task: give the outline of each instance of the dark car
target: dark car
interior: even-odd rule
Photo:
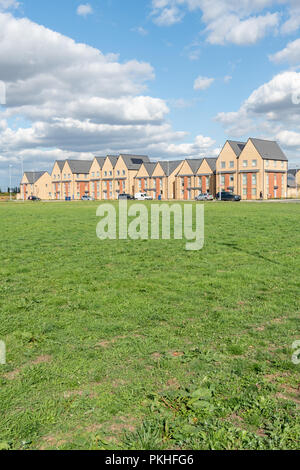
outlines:
[[[124,193],[123,194],[119,194],[118,199],[121,200],[130,200],[134,199],[131,195]]]
[[[28,199],[30,201],[41,201],[41,199],[35,196],[29,196]]]
[[[221,200],[224,201],[241,201],[241,196],[237,195],[233,194],[235,193],[224,191],[222,191],[221,194]],[[218,200],[220,200],[220,193],[217,193],[216,198]]]

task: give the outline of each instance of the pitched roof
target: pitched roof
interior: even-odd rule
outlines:
[[[265,159],[286,161],[288,160],[286,156],[281,149],[276,141],[271,141],[253,138],[248,139],[251,141],[262,158]]]
[[[159,162],[166,175],[166,176],[170,176],[174,171],[184,160],[180,160],[176,161],[161,161]]]
[[[212,158],[205,158],[205,159],[210,167],[212,171],[216,171],[216,164],[218,159],[216,158],[210,157]]]
[[[108,158],[111,163],[113,167],[114,169],[116,165],[119,157],[115,155],[109,155],[105,158]]]
[[[186,159],[186,160],[191,168],[193,172],[194,176],[195,175],[200,167],[204,160],[204,158],[200,158],[202,159]]]
[[[239,157],[246,144],[246,142],[235,141],[231,140],[227,140],[227,141],[233,150],[237,157]]]
[[[300,169],[288,169],[288,174],[295,176],[296,176],[297,172],[300,171]]]
[[[29,183],[29,184],[33,184],[37,182],[47,171],[39,171],[35,172],[25,172],[25,174]]]
[[[65,160],[60,161],[58,160],[54,163],[57,163],[59,167],[60,170],[62,171],[63,168],[65,163]]]
[[[157,164],[157,162],[144,162],[143,164],[146,170],[150,177],[151,175],[152,177],[155,168]]]
[[[105,161],[106,157],[95,157],[101,169],[102,169],[103,166]]]
[[[150,162],[149,157],[144,155],[132,155],[120,154],[128,170],[139,170],[140,166],[144,163]]]
[[[75,174],[88,174],[90,170],[91,164],[92,166],[92,161],[82,160],[69,160],[69,159],[65,161],[68,162],[69,165],[72,173]]]

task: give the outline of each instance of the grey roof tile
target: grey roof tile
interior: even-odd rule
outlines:
[[[251,141],[263,159],[274,160],[286,161],[288,160],[286,156],[281,149],[276,141],[271,141],[253,138],[248,139]]]
[[[160,164],[166,175],[166,176],[170,176],[179,165],[183,163],[184,160],[179,160],[177,161],[159,161]]]
[[[82,160],[69,160],[69,159],[65,161],[67,161],[73,174],[88,174],[90,170],[91,164],[92,166],[92,161]]]
[[[237,157],[239,157],[246,144],[246,142],[235,141],[231,140],[227,140],[227,141],[235,153]]]
[[[144,163],[150,162],[149,157],[145,155],[134,155],[120,154],[128,170],[139,170],[140,166]]]
[[[186,160],[191,168],[193,172],[194,176],[196,174],[204,160],[204,158],[200,158],[202,159],[186,159]]]
[[[205,158],[205,159],[207,162],[212,171],[216,171],[216,167],[217,161],[219,159],[215,158],[211,157],[212,158]]]
[[[29,184],[33,184],[37,182],[47,171],[38,171],[34,172],[25,172],[25,174],[28,180]]]

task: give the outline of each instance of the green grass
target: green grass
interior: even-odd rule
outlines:
[[[297,449],[300,440],[299,397],[299,366],[292,363],[292,343],[299,338],[300,286],[300,204],[209,203],[205,206],[206,238],[204,250],[187,253],[184,241],[99,241],[96,236],[96,203],[0,204],[1,229],[0,298],[0,338],[7,344],[7,365],[0,367],[0,448],[27,449]]]

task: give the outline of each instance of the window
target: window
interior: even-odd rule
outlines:
[[[269,160],[266,160],[265,163],[266,167],[269,167]]]
[[[230,166],[229,164],[230,168],[234,168],[234,161],[230,161]]]
[[[66,179],[66,174],[64,174],[64,179]]]
[[[247,167],[248,165],[248,161],[247,160],[243,160],[243,167]]]
[[[247,195],[247,188],[243,188],[243,195]]]
[[[281,164],[281,168],[284,168],[284,161],[282,161]]]
[[[139,181],[139,188],[141,191],[142,183],[141,178]]]
[[[274,168],[278,167],[277,166],[277,161],[276,160],[272,163],[274,163]]]
[[[221,164],[221,168],[224,169],[226,168],[226,162],[222,161]]]
[[[124,177],[126,173],[124,169],[123,171],[123,175]]]
[[[107,176],[107,171],[106,172],[105,170],[104,175]]]
[[[69,173],[68,176],[69,180],[71,176]]]
[[[95,175],[95,172],[92,172],[92,177],[96,176]]]
[[[210,177],[208,176],[206,176],[206,188],[209,189],[210,185]]]
[[[85,173],[85,179],[89,178],[88,177],[87,173],[86,175]]]
[[[252,185],[255,186],[256,186],[257,182],[257,176],[258,175],[254,174],[252,176]]]
[[[247,174],[243,174],[243,185],[247,185]]]
[[[256,196],[257,195],[257,191],[256,188],[252,188],[252,196]]]
[[[252,161],[252,167],[256,167],[257,165],[257,160],[255,159],[253,160]]]
[[[79,179],[80,178],[80,174],[77,174],[77,178]]]
[[[97,172],[97,177],[100,177],[100,172]]]
[[[145,187],[147,190],[148,186],[148,181],[146,177],[145,182]]]
[[[112,171],[111,172],[110,170],[109,175],[112,176]]]
[[[54,179],[56,179],[56,175],[54,175]]]
[[[184,178],[182,176],[181,181],[181,185],[184,186]]]
[[[230,175],[230,183],[234,183],[234,175]]]
[[[225,185],[225,175],[222,175],[221,178],[221,184],[222,186]]]
[[[120,175],[120,171],[118,169],[117,174],[119,177]]]

